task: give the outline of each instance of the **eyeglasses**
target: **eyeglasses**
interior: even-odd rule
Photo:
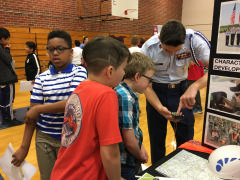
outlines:
[[[235,93],[236,96],[240,96],[240,93]]]
[[[148,79],[150,84],[151,83],[152,83],[154,79],[151,78],[145,75],[141,75],[144,77]]]
[[[57,48],[53,47],[46,47],[46,48],[49,54],[50,53],[54,53],[55,49],[59,55],[60,54],[63,53],[66,49],[70,49],[72,48],[62,47],[55,47]]]

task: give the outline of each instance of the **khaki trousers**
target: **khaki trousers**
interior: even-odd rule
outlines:
[[[61,145],[61,140],[57,139],[54,138],[42,132],[38,129],[36,129],[36,149],[38,165],[39,167],[41,180],[50,180],[51,174],[52,169],[57,158],[57,155]]]

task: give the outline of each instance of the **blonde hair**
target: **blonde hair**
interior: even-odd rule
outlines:
[[[144,75],[148,70],[154,70],[156,69],[154,64],[152,60],[152,59],[147,56],[143,54],[138,52],[133,52],[135,53],[132,53],[130,62],[127,65],[125,69],[125,74],[124,78],[126,79],[130,79],[134,77],[136,73],[140,73],[140,75]]]

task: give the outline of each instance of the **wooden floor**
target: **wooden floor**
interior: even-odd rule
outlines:
[[[24,130],[24,125],[19,125],[21,126],[17,126],[1,130],[0,131],[0,157],[2,156],[7,147],[9,143],[13,143],[12,144],[15,151],[21,144],[23,134]],[[140,117],[140,126],[143,132],[144,138],[143,144],[147,151],[150,158],[150,146],[148,133],[146,113],[145,106],[146,104],[144,95],[140,95],[140,101],[139,99],[141,112]],[[13,107],[14,109],[29,106],[30,94],[29,92],[20,92],[19,89],[19,83],[17,83],[16,86],[16,90],[14,106]],[[200,114],[196,114],[195,116],[196,120],[195,125],[195,131],[194,140],[201,141],[202,139],[202,133],[204,117],[204,113]],[[33,138],[28,156],[26,157],[26,161],[27,161],[37,167],[37,162],[35,148],[35,138],[34,138]],[[174,140],[173,130],[172,130],[171,126],[168,126],[168,132],[166,142],[166,148],[167,154],[171,153],[175,148],[171,145]],[[201,94],[202,103],[203,109],[205,105],[206,89],[202,89],[200,92]],[[40,175],[39,170],[38,170],[33,177],[32,180],[38,180],[40,179]],[[0,169],[0,172],[5,179],[7,179],[7,178]],[[151,159],[149,159],[149,162],[145,165],[150,166],[151,164]],[[35,133],[34,136],[35,137]]]

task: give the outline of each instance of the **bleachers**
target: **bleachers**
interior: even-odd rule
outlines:
[[[35,53],[38,55],[42,69],[42,71],[46,71],[49,60],[46,54],[47,37],[48,33],[52,30],[46,29],[40,29],[24,28],[4,27],[10,31],[11,39],[10,37],[11,53],[12,56],[15,61],[15,71],[18,76],[18,79],[25,79],[25,62],[27,54],[26,55],[25,48],[25,42],[30,41],[34,41],[37,45],[37,50]],[[128,47],[131,45],[130,41],[133,34],[116,34],[112,33],[92,32],[66,31],[71,35],[73,42],[73,47],[74,45],[74,41],[79,39],[81,43],[83,39],[83,36],[87,36],[90,39],[98,35],[114,36],[117,37],[121,36],[125,36],[124,40],[124,44]],[[146,39],[150,37],[152,35],[139,35],[139,37],[145,37]]]

